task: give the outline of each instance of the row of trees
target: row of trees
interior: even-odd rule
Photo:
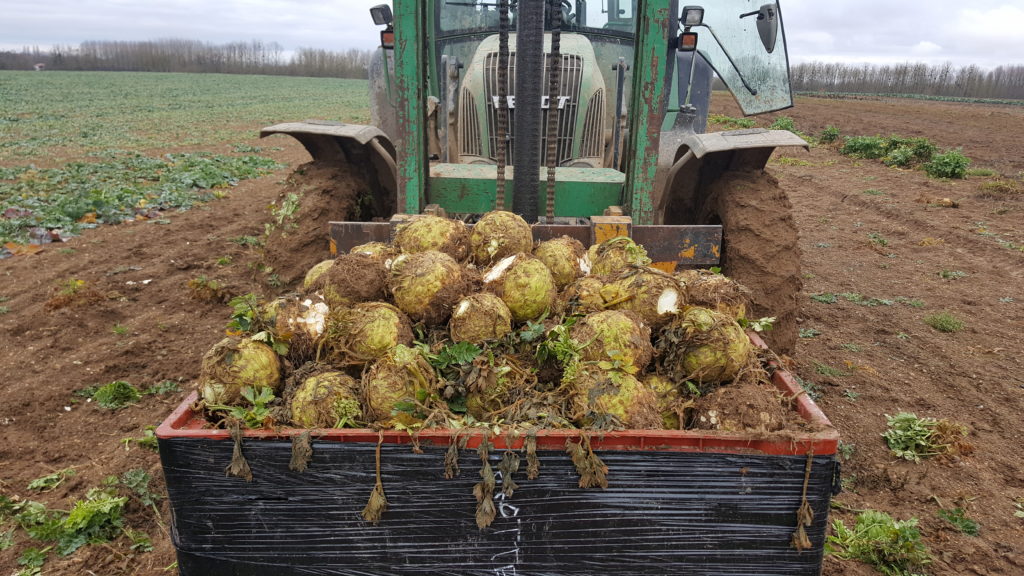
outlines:
[[[257,74],[353,78],[366,78],[366,71],[372,52],[368,50],[350,49],[341,53],[304,47],[287,57],[282,46],[275,42],[265,43],[260,41],[236,42],[218,45],[183,39],[163,39],[152,41],[88,41],[76,46],[55,46],[52,50],[24,49],[20,52],[0,52],[0,69],[32,69],[41,63],[46,69],[61,70],[87,70]]]
[[[286,57],[284,49],[276,42],[265,43],[257,40],[219,45],[184,39],[165,39],[152,41],[89,41],[76,46],[56,46],[52,50],[26,49],[20,52],[0,52],[0,69],[31,69],[38,64],[56,70],[90,70],[264,74],[352,78],[365,78],[372,51],[356,49],[339,52],[308,48],[302,48]],[[1024,99],[1024,65],[1002,66],[987,71],[973,65],[958,68],[947,62],[941,65],[910,63],[887,65],[810,62],[793,66],[791,71],[794,90],[801,91],[919,94],[937,96],[1012,99]]]
[[[888,65],[862,64],[857,65],[816,62],[797,64],[791,68],[791,77],[795,91],[913,94],[934,96],[1001,99],[1024,99],[1024,65],[1000,66],[987,71],[975,65],[956,67],[949,62],[939,65],[930,65],[922,63],[908,63]]]

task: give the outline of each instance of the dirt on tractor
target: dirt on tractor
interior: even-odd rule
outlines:
[[[778,150],[767,167],[791,201],[803,257],[797,351],[785,360],[842,434],[843,492],[835,498],[831,517],[851,526],[859,510],[879,510],[899,520],[915,518],[932,560],[924,569],[929,575],[1024,573],[1024,494],[1021,417],[1024,406],[1024,359],[1020,331],[1024,323],[1024,161],[1018,150],[1024,107],[877,99],[839,100],[798,97],[795,108],[781,113],[809,136],[834,125],[842,135],[927,137],[941,149],[960,147],[978,171],[964,180],[937,180],[918,170],[891,169],[878,161],[848,158],[829,145]],[[269,297],[294,288],[304,270],[329,256],[325,219],[342,218],[352,190],[332,194],[328,175],[311,170],[292,176],[310,158],[298,143],[277,136],[272,156],[289,166],[261,179],[241,182],[222,198],[186,212],[165,213],[160,219],[101,227],[33,254],[0,260],[0,494],[66,511],[107,478],[138,468],[151,474],[150,493],[164,493],[158,455],[138,442],[194,389],[202,355],[224,336],[231,296],[253,292]],[[65,558],[50,550],[43,574],[176,574],[166,498],[150,506],[135,496],[125,504],[125,526],[149,535],[153,550],[134,549],[128,536],[82,547]],[[883,439],[887,416],[902,412],[948,420],[966,426],[969,451],[915,462],[895,458]],[[79,391],[121,380],[149,393],[118,411],[102,407]],[[25,547],[43,547],[18,530],[10,547],[0,551],[0,574],[12,574]],[[824,575],[874,574],[875,570],[862,562],[826,556]],[[938,513],[957,508],[979,525],[976,537],[961,531]],[[70,468],[75,472],[48,491],[27,488],[32,480]],[[738,117],[733,102],[718,101],[712,112]],[[307,205],[289,206],[289,194],[318,200]],[[312,220],[288,219],[288,213],[316,215]],[[955,200],[956,208],[932,200]],[[959,322],[938,324],[939,316]]]

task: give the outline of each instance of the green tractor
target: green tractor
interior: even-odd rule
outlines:
[[[329,225],[333,251],[375,240],[387,241],[396,222],[425,211],[472,221],[482,213],[496,209],[512,210],[532,222],[537,240],[568,234],[588,244],[626,233],[646,247],[657,268],[718,267],[753,291],[753,315],[777,317],[768,341],[777,353],[791,353],[796,340],[797,294],[801,288],[797,234],[787,198],[764,168],[776,146],[807,146],[803,140],[788,131],[756,129],[705,133],[713,79],[717,76],[731,92],[745,115],[758,114],[792,107],[787,52],[779,3],[756,3],[751,0],[716,0],[705,6],[679,6],[678,0],[398,0],[370,9],[375,24],[385,27],[369,70],[372,126],[309,121],[268,126],[261,135],[286,133],[301,141],[317,163],[347,164],[360,174],[371,210],[341,215]]]

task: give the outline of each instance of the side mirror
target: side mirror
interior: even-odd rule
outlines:
[[[371,7],[370,10],[371,16],[375,25],[390,25],[393,20],[393,14],[389,5],[385,4],[381,4]]]
[[[776,42],[778,30],[778,9],[776,3],[762,5],[759,10],[756,24],[759,35],[763,45],[769,54],[773,52]]]

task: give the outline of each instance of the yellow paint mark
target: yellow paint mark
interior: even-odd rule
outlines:
[[[690,247],[683,250],[678,253],[679,259],[687,259],[691,260],[695,258],[696,252],[696,245],[691,245]]]
[[[719,245],[716,244],[711,246],[711,249],[713,254],[717,259],[721,258]]]
[[[330,238],[330,243],[329,247],[331,255],[333,256],[337,256],[337,246],[336,242],[334,238]]]
[[[649,266],[651,267],[670,274],[674,273],[676,268],[677,262],[654,262]]]
[[[618,237],[629,236],[628,230],[629,228],[627,224],[618,223],[614,224],[610,223],[600,223],[595,226],[594,232],[596,242],[599,244],[611,239]]]

